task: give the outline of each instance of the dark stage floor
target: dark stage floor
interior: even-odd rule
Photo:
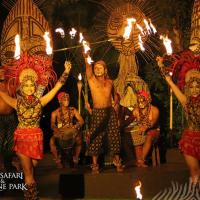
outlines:
[[[102,170],[100,174],[96,175],[91,175],[89,167],[81,167],[77,172],[73,172],[71,169],[67,168],[60,170],[56,168],[54,163],[50,154],[45,154],[45,158],[40,162],[36,170],[36,175],[40,192],[40,196],[42,200],[59,199],[89,199],[87,200],[104,199],[106,200],[111,199],[136,199],[133,185],[136,180],[140,180],[142,183],[142,193],[145,200],[152,199],[159,192],[171,186],[172,181],[182,184],[187,183],[189,175],[182,156],[177,149],[169,149],[167,155],[167,163],[156,167],[142,168],[137,168],[132,165],[126,166],[124,173],[117,173],[113,167],[108,167]],[[0,198],[6,200],[23,199],[23,193],[19,190],[5,191]],[[60,191],[63,195],[59,194]]]

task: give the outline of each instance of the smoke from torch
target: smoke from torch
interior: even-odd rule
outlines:
[[[47,55],[53,54],[52,53],[52,48],[50,44],[49,32],[45,32],[44,36],[43,36],[46,42],[46,51]]]
[[[172,48],[171,43],[173,42],[168,38],[167,34],[166,36],[160,35],[160,39],[163,40],[163,43],[166,49],[167,55],[171,55],[173,51]]]
[[[18,33],[15,37],[15,52],[14,57],[15,59],[19,59],[20,57],[20,37]]]

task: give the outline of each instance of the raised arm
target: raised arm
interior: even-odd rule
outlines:
[[[16,109],[17,105],[17,99],[11,97],[7,94],[5,92],[1,92],[0,90],[0,96],[7,104],[15,109]]]
[[[84,59],[85,59],[86,71],[86,75],[88,80],[92,78],[93,77],[93,73],[92,66],[93,65],[89,64],[87,59],[89,55],[89,51],[87,54],[83,53]]]
[[[62,74],[60,78],[55,85],[53,89],[49,90],[51,91],[47,93],[47,94],[40,98],[41,104],[44,106],[51,101],[59,90],[64,84],[68,77],[71,67],[71,63],[66,61],[65,64],[65,70],[63,74]]]
[[[186,99],[187,101],[186,97],[176,85],[175,85],[170,76],[165,76],[165,78],[168,84],[171,88],[177,98],[182,105],[184,107],[186,103]]]
[[[163,74],[165,78],[165,79],[172,90],[179,101],[184,107],[186,103],[186,97],[181,91],[173,82],[171,78],[171,76],[165,74],[164,69],[163,58],[159,56],[156,59],[158,65],[161,70],[162,73],[163,71]]]

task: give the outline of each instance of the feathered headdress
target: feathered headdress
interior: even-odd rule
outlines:
[[[14,59],[8,64],[4,66],[5,72],[5,79],[7,80],[8,84],[8,88],[9,92],[13,95],[15,95],[17,89],[21,84],[24,80],[31,79],[38,85],[48,86],[52,87],[57,78],[56,74],[53,69],[52,66],[52,59],[46,56],[36,55],[30,55],[25,52],[20,55],[20,59],[16,60]]]

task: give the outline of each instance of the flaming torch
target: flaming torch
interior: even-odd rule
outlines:
[[[52,53],[52,48],[50,44],[50,41],[49,32],[45,32],[44,36],[43,36],[46,42],[46,51],[47,55],[51,55]]]
[[[82,77],[81,73],[79,73],[78,78],[77,86],[78,90],[78,110],[80,114],[81,112],[81,92],[83,84],[82,83]]]
[[[169,39],[167,35],[165,36],[161,35],[160,38],[161,39],[163,40],[163,43],[166,49],[167,55],[172,55],[173,50],[172,49],[171,43],[172,43],[170,39]],[[173,128],[173,95],[171,87],[170,89],[170,130],[174,129]],[[172,72],[168,75],[172,76],[173,75]]]
[[[136,184],[135,189],[134,187],[136,194],[136,200],[142,200],[142,196],[143,197],[141,193],[141,188],[142,184],[141,181],[138,181]]]
[[[15,59],[19,59],[20,57],[20,37],[18,33],[15,37],[15,52],[14,57]]]

